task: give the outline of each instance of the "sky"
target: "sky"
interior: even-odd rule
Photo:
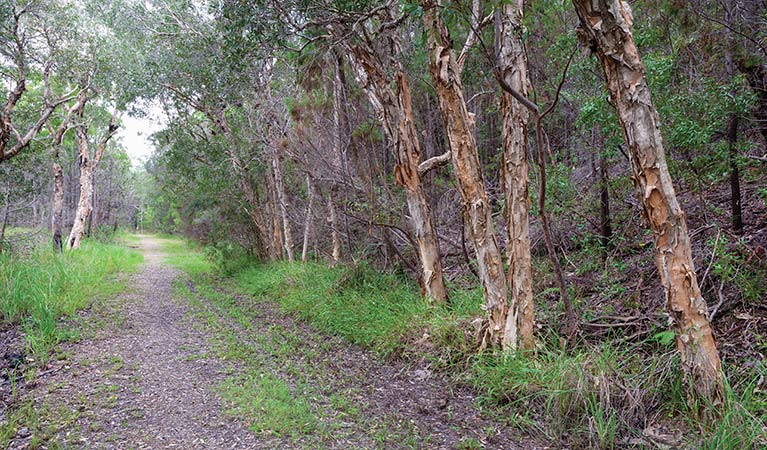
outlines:
[[[134,167],[140,166],[146,161],[153,151],[153,146],[149,139],[153,132],[159,131],[164,127],[165,119],[164,115],[161,109],[155,105],[150,105],[147,109],[147,114],[143,117],[133,117],[126,114],[121,117],[121,126],[117,134],[120,138]]]

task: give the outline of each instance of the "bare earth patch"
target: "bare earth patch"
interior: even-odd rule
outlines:
[[[92,310],[87,320],[101,323],[94,336],[61,347],[58,358],[34,382],[26,398],[39,413],[40,421],[32,430],[21,429],[9,448],[43,447],[127,449],[201,449],[364,448],[493,449],[546,448],[538,444],[522,441],[511,429],[479,415],[474,394],[425,369],[382,363],[367,353],[338,339],[320,334],[307,325],[283,315],[270,303],[232,295],[223,303],[206,298],[176,270],[164,263],[159,240],[145,235],[140,242],[146,261],[142,271],[132,276],[132,290],[110,301],[109,307]],[[254,418],[238,411],[235,397],[250,385],[273,379],[286,385],[290,394],[305,399],[315,422],[298,425],[298,433],[275,433],[256,428],[268,411],[256,411]],[[174,299],[174,281],[183,282],[195,301]],[[234,349],[248,358],[230,357]]]

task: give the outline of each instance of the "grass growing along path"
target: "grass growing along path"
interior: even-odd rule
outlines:
[[[384,355],[403,355],[412,359],[428,359],[432,368],[445,369],[454,377],[473,386],[481,393],[490,413],[500,414],[505,421],[529,433],[563,445],[585,448],[617,448],[670,439],[678,445],[715,449],[735,449],[767,446],[767,400],[760,396],[760,381],[765,375],[757,370],[750,378],[735,380],[732,387],[728,386],[725,404],[718,407],[722,419],[705,422],[688,409],[677,354],[670,343],[649,341],[619,347],[608,343],[583,345],[570,349],[562,348],[556,335],[541,336],[536,353],[525,357],[489,352],[478,353],[472,320],[484,316],[480,292],[453,289],[450,305],[432,305],[418,296],[416,287],[394,275],[380,273],[367,266],[329,268],[323,264],[278,263],[248,265],[234,275],[240,289],[256,298],[264,298],[277,302],[284,311],[309,322],[324,332],[335,335]],[[657,430],[681,428],[666,436]]]
[[[94,297],[110,295],[124,289],[125,285],[114,276],[119,273],[133,271],[143,259],[141,254],[119,244],[107,244],[86,239],[79,249],[58,254],[49,247],[39,248],[26,255],[0,254],[0,316],[3,322],[20,324],[24,331],[27,349],[36,359],[45,360],[51,348],[71,335],[72,331],[62,324],[61,317],[70,316],[89,305]]]

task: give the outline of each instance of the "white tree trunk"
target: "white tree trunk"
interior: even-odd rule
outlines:
[[[308,173],[306,179],[308,202],[306,212],[303,237],[303,243],[301,259],[302,263],[307,261],[309,244],[312,227],[313,219],[314,188],[311,177]]]
[[[75,129],[79,153],[78,157],[80,169],[80,196],[76,210],[74,223],[67,242],[67,249],[79,248],[84,234],[88,219],[92,211],[94,173],[102,157],[108,142],[118,129],[115,123],[116,117],[112,115],[107,132],[97,146],[94,156],[91,158],[89,147],[87,131],[88,125],[83,121],[84,104],[77,114],[79,122]]]
[[[534,347],[534,304],[533,300],[531,248],[529,232],[529,215],[527,137],[529,110],[505,91],[501,98],[503,151],[501,178],[504,190],[507,239],[508,282],[511,293],[505,336],[506,347],[516,349],[518,337],[520,348],[531,351]],[[528,96],[528,81],[527,64],[522,37],[524,0],[515,0],[511,3],[502,5],[496,33],[499,45],[499,63],[509,85],[524,96]]]
[[[275,188],[279,205],[279,209],[282,217],[284,244],[288,259],[291,263],[294,261],[292,234],[288,214],[288,205],[287,198],[284,187],[284,183],[278,154],[276,148],[272,160],[275,184]]]

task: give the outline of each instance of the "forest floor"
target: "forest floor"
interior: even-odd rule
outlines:
[[[543,444],[521,438],[518,432],[480,413],[474,393],[426,369],[395,362],[386,362],[335,337],[324,335],[280,312],[275,305],[226,292],[226,283],[199,288],[182,272],[167,262],[162,239],[142,235],[138,244],[145,257],[144,267],[133,276],[130,291],[95,305],[81,315],[81,339],[60,346],[48,366],[37,372],[20,401],[34,412],[34,420],[18,430],[8,448],[178,448],[182,449],[223,448],[273,449],[302,448],[352,449],[357,448],[501,449],[547,448]]]

